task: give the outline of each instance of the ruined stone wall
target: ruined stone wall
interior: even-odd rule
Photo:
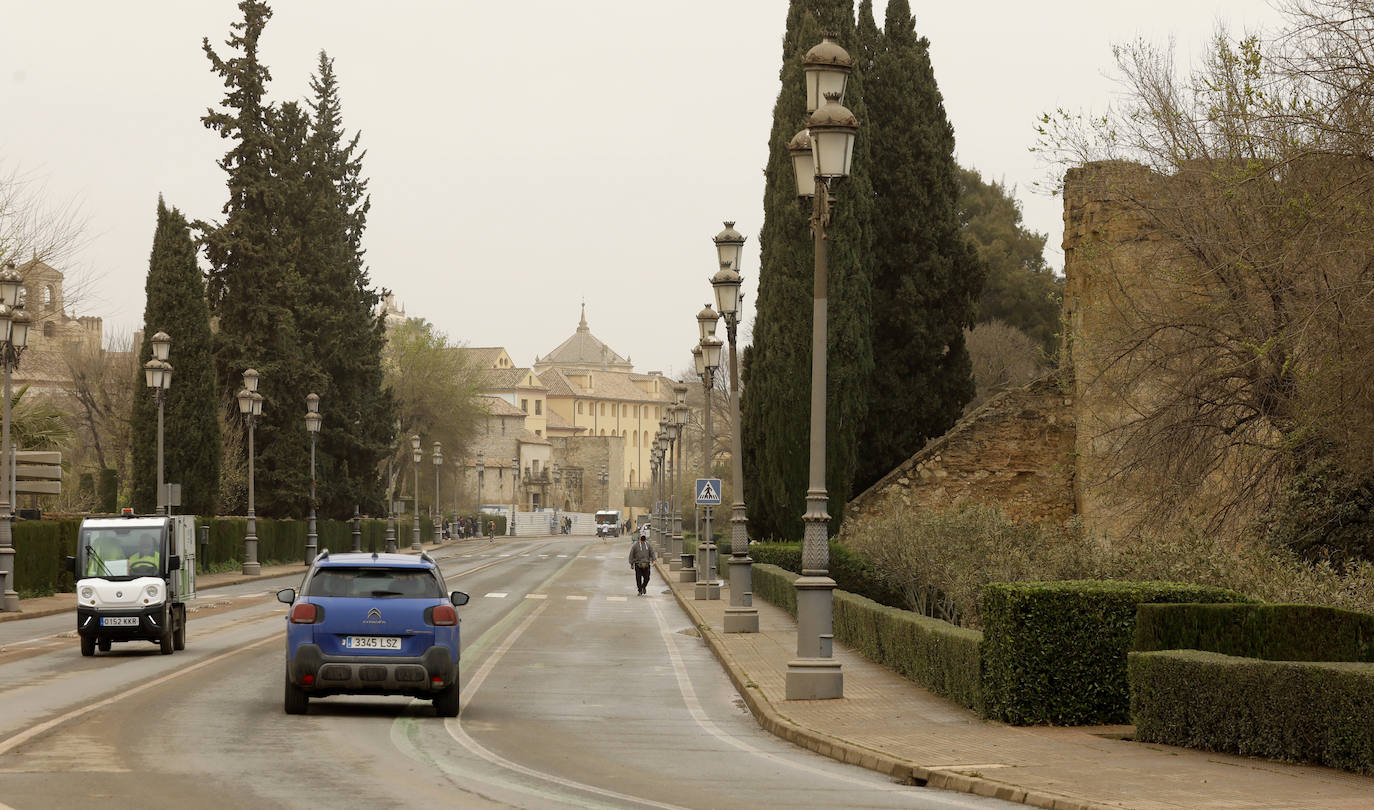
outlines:
[[[1075,434],[1069,381],[1053,375],[998,395],[960,421],[946,435],[927,443],[926,447],[849,503],[847,519],[859,521],[870,515],[901,508],[945,508],[964,501],[996,505],[1015,518],[1060,523],[1074,515]]]

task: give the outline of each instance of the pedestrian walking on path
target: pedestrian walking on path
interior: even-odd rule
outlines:
[[[629,563],[635,573],[637,590],[639,595],[645,595],[652,571],[651,564],[657,557],[655,550],[648,541],[647,528],[640,532],[638,539],[632,543],[628,558]]]

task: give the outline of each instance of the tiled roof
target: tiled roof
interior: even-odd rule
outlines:
[[[629,359],[621,356],[600,340],[591,334],[586,321],[584,304],[583,313],[576,331],[573,335],[541,358],[536,358],[536,367],[559,366],[577,366],[612,369],[627,372],[633,367]]]
[[[458,349],[462,356],[471,362],[474,367],[481,369],[491,369],[497,359],[505,350],[501,347],[462,347]]]
[[[526,416],[525,412],[500,397],[488,396],[484,395],[482,398],[487,402],[487,414],[497,416]]]
[[[530,368],[509,368],[507,369],[487,369],[483,371],[482,388],[489,390],[499,390],[519,388],[525,388],[538,389],[542,387],[538,382],[532,386],[523,385],[526,376],[530,373]]]
[[[560,430],[584,431],[589,429],[583,426],[574,426],[555,411],[549,410],[547,416],[547,427],[549,431]]]
[[[647,393],[637,386],[634,381],[652,379],[652,376],[612,371],[598,371],[582,372],[551,369],[538,376],[547,389],[549,397],[573,397],[638,402],[661,402],[671,400],[671,390],[664,390],[658,395]],[[568,381],[567,375],[578,376],[589,374],[593,380],[589,391]]]
[[[544,445],[550,445],[551,443],[547,438],[535,435],[532,431],[524,430],[519,437],[519,442],[523,444]]]

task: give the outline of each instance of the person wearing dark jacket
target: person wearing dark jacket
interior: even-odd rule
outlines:
[[[647,531],[642,531],[639,536],[632,544],[628,556],[629,564],[635,572],[638,595],[645,595],[651,574],[651,564],[657,557],[655,550],[652,545],[648,542]]]

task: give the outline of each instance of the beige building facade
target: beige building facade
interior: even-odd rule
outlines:
[[[15,389],[27,385],[34,394],[64,395],[70,382],[70,373],[65,356],[70,351],[99,351],[103,346],[103,322],[101,318],[88,316],[77,317],[68,311],[64,291],[64,273],[35,258],[15,268],[24,280],[19,294],[19,301],[32,319],[28,339],[28,346],[12,378]]]

